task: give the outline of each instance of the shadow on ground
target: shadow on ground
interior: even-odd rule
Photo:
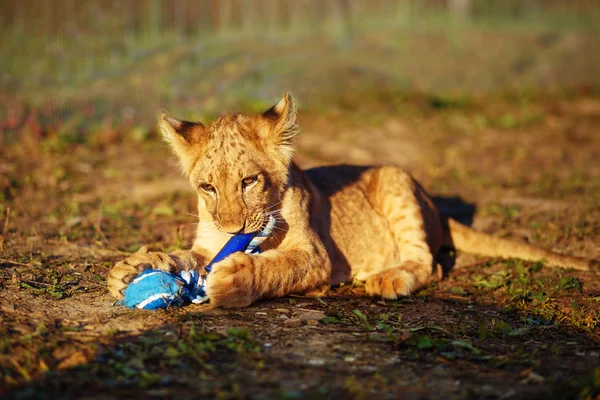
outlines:
[[[395,302],[385,302],[361,296],[362,288],[343,287],[322,300],[294,297],[264,301],[245,310],[219,310],[196,306],[158,312],[117,310],[114,315],[125,324],[128,316],[150,314],[165,322],[134,335],[117,331],[98,339],[93,350],[74,350],[69,357],[84,364],[59,370],[53,368],[6,393],[7,398],[163,398],[186,397],[227,398],[379,398],[570,398],[596,390],[591,372],[593,366],[598,366],[598,344],[595,339],[566,326],[554,324],[509,308],[471,301],[468,297],[452,295],[432,287],[425,294]],[[285,327],[285,319],[310,311],[322,311],[327,316],[315,325]]]

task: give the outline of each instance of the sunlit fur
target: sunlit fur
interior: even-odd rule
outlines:
[[[199,194],[199,207],[207,210],[218,229],[228,233],[252,232],[260,229],[266,218],[265,209],[281,200],[281,195],[288,179],[288,174],[293,152],[290,139],[298,132],[295,122],[295,106],[290,96],[288,108],[279,114],[274,110],[252,117],[239,114],[226,115],[217,119],[207,126],[199,124],[189,124],[181,125],[173,124],[173,120],[167,117],[161,118],[161,129],[165,138],[181,161],[182,170]],[[256,181],[246,187],[242,181],[249,177],[256,177]],[[208,184],[213,190],[202,189]]]

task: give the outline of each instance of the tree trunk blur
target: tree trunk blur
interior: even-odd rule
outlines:
[[[460,19],[466,20],[470,18],[472,2],[471,0],[447,0],[448,8],[451,14],[456,17]]]

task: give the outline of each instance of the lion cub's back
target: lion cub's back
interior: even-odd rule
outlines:
[[[334,275],[340,274],[338,281],[348,281],[347,273],[360,279],[364,279],[369,275],[383,268],[394,266],[399,262],[399,251],[386,221],[369,200],[369,190],[376,190],[370,184],[371,174],[375,171],[375,167],[339,165],[309,169],[304,172],[322,196],[319,214],[312,218],[314,227],[319,233],[323,241],[328,248],[334,269]]]

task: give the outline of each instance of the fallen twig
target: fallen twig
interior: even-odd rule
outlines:
[[[102,205],[101,205],[99,210],[97,222],[95,226],[95,228],[97,233],[100,237],[102,241],[107,242],[108,242],[108,238],[105,235],[102,230],[102,225],[101,227],[103,215]]]
[[[2,235],[0,235],[0,251],[3,251],[3,244],[8,230],[8,226],[10,209],[11,208],[7,207],[6,212],[5,220],[4,222]]]
[[[22,266],[33,267],[33,265],[14,261],[8,259],[0,258],[0,263],[8,264],[13,265]]]

